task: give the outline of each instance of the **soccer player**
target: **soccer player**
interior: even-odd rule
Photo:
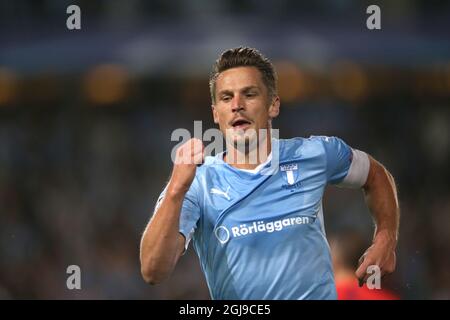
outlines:
[[[215,156],[205,156],[202,141],[191,139],[179,147],[170,180],[159,197],[152,217],[143,234],[140,255],[142,276],[148,283],[156,284],[169,277],[179,259],[192,241],[206,279],[212,299],[337,299],[329,246],[325,234],[322,207],[323,192],[327,184],[364,189],[367,204],[377,224],[372,245],[365,251],[355,275],[362,283],[371,275],[366,272],[369,265],[378,265],[383,275],[394,271],[396,262],[395,254],[399,221],[399,207],[393,177],[382,165],[365,152],[353,149],[339,138],[316,136],[305,138],[279,139],[272,137],[271,121],[279,115],[280,100],[277,94],[276,74],[272,63],[255,49],[242,47],[225,51],[215,63],[210,80],[213,118],[226,138],[226,151]],[[250,161],[251,152],[265,148],[267,152],[257,152],[257,161]],[[252,131],[269,133],[265,135],[245,134]],[[245,144],[245,149],[237,147]],[[190,162],[180,161],[187,158]]]

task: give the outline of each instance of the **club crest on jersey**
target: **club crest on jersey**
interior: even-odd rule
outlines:
[[[280,166],[280,170],[283,177],[287,183],[287,185],[283,185],[282,187],[286,189],[296,188],[300,186],[300,182],[297,182],[298,176],[298,165],[296,164],[286,164]]]

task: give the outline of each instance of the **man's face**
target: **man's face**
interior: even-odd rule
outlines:
[[[249,138],[248,133],[254,132],[258,133],[260,129],[267,129],[269,126],[269,121],[278,115],[280,102],[278,97],[271,97],[267,88],[263,81],[261,72],[256,67],[237,67],[225,71],[219,74],[216,81],[215,95],[216,99],[215,105],[213,105],[213,112],[214,122],[218,124],[224,136],[228,133],[227,140],[234,143],[241,142],[244,138],[248,143],[248,139],[253,139],[253,135]]]

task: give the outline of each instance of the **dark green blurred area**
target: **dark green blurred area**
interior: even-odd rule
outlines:
[[[179,127],[193,130],[193,120],[203,120],[203,129],[212,127],[208,81],[210,66],[224,49],[241,45],[256,47],[271,59],[277,67],[282,108],[280,116],[274,123],[282,138],[315,135],[337,135],[352,146],[370,153],[390,170],[397,181],[402,212],[397,271],[383,283],[405,299],[450,299],[450,293],[450,174],[449,169],[450,139],[450,4],[445,1],[380,1],[382,30],[371,31],[366,28],[366,6],[375,3],[364,1],[231,1],[0,1],[0,298],[63,299],[191,299],[210,298],[193,249],[182,258],[171,279],[166,283],[152,287],[144,284],[139,271],[139,240],[158,196],[169,176],[171,168],[170,152],[176,143],[170,140],[171,132]],[[329,188],[324,198],[325,223],[328,234],[335,234],[352,227],[371,239],[373,224],[360,191]],[[82,291],[71,291],[66,288],[66,267],[72,264],[80,265],[82,272]],[[69,31],[66,27],[66,8],[71,3],[81,7],[81,30]]]

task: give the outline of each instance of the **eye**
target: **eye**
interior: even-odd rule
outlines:
[[[245,95],[247,98],[251,98],[256,96],[256,93],[252,92],[248,92],[250,93],[246,93]]]
[[[229,96],[223,96],[222,95],[221,100],[225,102],[229,102],[231,99],[231,97]]]

